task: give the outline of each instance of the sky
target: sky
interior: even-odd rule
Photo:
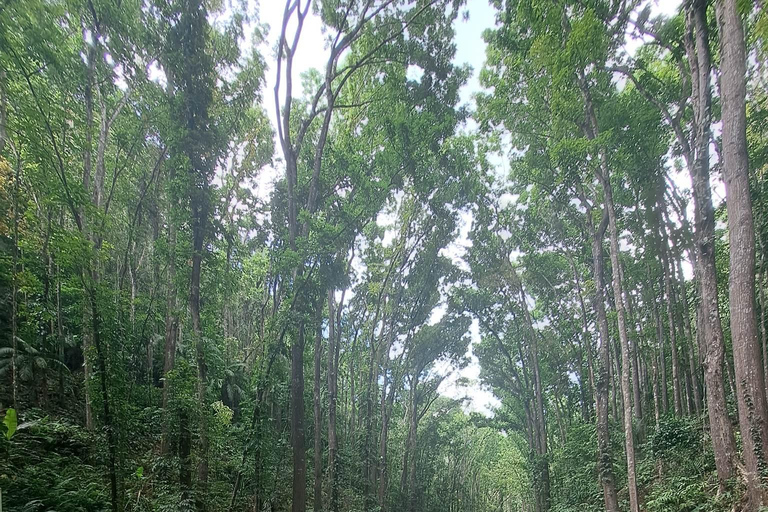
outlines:
[[[485,43],[482,37],[482,32],[495,25],[495,9],[485,0],[467,0],[463,9],[469,16],[459,16],[454,25],[456,36],[456,55],[454,60],[458,64],[470,64],[474,73],[461,91],[461,103],[473,106],[473,95],[481,91],[478,75],[485,58]],[[472,344],[479,342],[479,325],[474,321],[470,327],[471,343],[467,355],[471,363],[459,371],[453,371],[446,365],[439,366],[437,370],[448,374],[439,391],[446,396],[458,399],[466,398],[465,410],[490,415],[500,403],[490,390],[482,387],[479,381],[480,369],[477,359],[472,352]],[[261,50],[271,67],[267,71],[264,93],[264,104],[272,124],[276,127],[276,117],[273,94],[276,78],[274,66],[276,42],[279,36],[285,3],[280,0],[264,0],[259,6],[259,21],[269,26],[266,40]],[[294,75],[296,79],[304,72],[314,67],[321,67],[327,59],[326,35],[322,33],[322,25],[318,17],[310,13],[305,20],[298,52],[294,59]],[[445,251],[456,262],[460,261],[464,248],[469,246],[468,234],[471,227],[472,218],[464,214],[462,227],[456,242]],[[679,8],[680,0],[651,0],[652,15],[662,14],[671,15]],[[279,160],[273,168],[266,169],[261,177],[263,183],[259,194],[266,197],[280,169]],[[631,55],[642,42],[629,37],[626,48]],[[679,177],[682,187],[689,188],[684,177]],[[464,129],[471,130],[476,126],[471,120]],[[435,321],[442,313],[437,311],[431,320]],[[459,379],[469,384],[465,386],[458,384]],[[500,158],[497,165],[504,165],[504,159]]]

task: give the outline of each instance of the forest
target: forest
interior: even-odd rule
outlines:
[[[167,0],[1,0],[0,5],[0,511],[12,512],[288,512],[757,512],[768,509],[768,66],[768,3],[761,0]],[[464,37],[467,25],[477,27],[477,44]]]

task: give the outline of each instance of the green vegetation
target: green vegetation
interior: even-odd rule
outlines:
[[[690,0],[664,15],[649,0],[494,0],[489,5],[458,0],[287,0],[274,21],[267,2],[191,0],[6,0],[0,7],[0,509],[12,512],[264,511],[401,512],[758,511],[768,504],[768,306],[768,239],[766,7],[758,2]],[[457,33],[477,9],[491,9],[496,21],[483,32],[487,52],[464,64],[455,55],[465,42]],[[496,406],[479,402],[481,393],[493,393]]]

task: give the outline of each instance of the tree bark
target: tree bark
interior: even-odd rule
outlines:
[[[603,164],[603,188],[609,220],[610,257],[613,270],[613,285],[618,321],[622,365],[621,376],[621,383],[624,411],[624,425],[627,472],[630,507],[631,512],[639,512],[639,505],[636,480],[634,438],[632,424],[631,369],[630,352],[623,299],[623,287],[619,272],[620,261],[619,257],[620,251],[617,222],[612,196],[612,190],[607,165]]]
[[[520,304],[529,335],[529,353],[533,375],[535,408],[534,413],[534,426],[537,456],[535,471],[534,483],[540,510],[544,512],[549,511],[551,504],[550,481],[548,453],[548,444],[546,422],[544,411],[544,396],[542,384],[538,350],[538,337],[527,305],[525,292],[521,282],[515,274],[518,287]]]
[[[17,366],[18,348],[18,328],[17,324],[18,308],[17,298],[18,290],[17,276],[18,272],[19,246],[19,235],[18,231],[19,221],[19,200],[18,202],[20,174],[22,165],[20,152],[17,152],[14,176],[12,210],[13,208],[13,238],[12,261],[12,290],[11,303],[12,301],[11,322],[12,326],[11,333],[12,342],[11,365],[12,395],[12,401],[13,407],[19,414],[18,397],[18,370]],[[2,95],[3,111],[3,119],[5,116],[5,94]],[[3,121],[3,130],[4,132],[4,118]],[[4,86],[0,82],[0,87]]]
[[[705,347],[704,364],[709,422],[720,491],[725,490],[728,480],[733,477],[736,460],[735,441],[730,419],[727,411],[723,375],[725,347],[718,302],[714,228],[715,224],[710,185],[709,154],[711,115],[711,98],[710,81],[711,63],[706,15],[707,2],[703,0],[687,0],[685,5],[686,15],[686,51],[691,69],[695,154],[693,165],[689,166],[693,187],[694,217],[695,267],[701,298],[700,312]]]
[[[314,378],[313,389],[314,435],[314,477],[313,500],[313,508],[314,512],[320,512],[322,509],[322,429],[321,398],[321,372],[322,350],[322,315],[317,315],[317,322],[314,347]]]
[[[730,255],[729,298],[736,392],[746,471],[745,477],[751,505],[755,510],[767,502],[761,482],[761,470],[768,456],[768,409],[763,371],[759,363],[760,359],[755,298],[755,233],[749,182],[749,163],[746,134],[746,53],[742,20],[736,0],[718,0],[716,4],[720,41],[721,66],[720,87],[722,106],[722,139],[723,173],[725,181]]]
[[[306,465],[304,419],[304,401],[303,397],[304,387],[304,364],[303,360],[304,350],[304,326],[300,325],[297,333],[294,337],[291,344],[291,434],[293,461],[292,512],[306,512]]]
[[[610,365],[609,330],[605,307],[604,288],[604,267],[603,247],[602,243],[608,219],[606,214],[597,230],[592,223],[592,208],[587,205],[587,225],[592,243],[593,278],[595,282],[595,294],[593,300],[593,307],[596,313],[599,338],[598,356],[595,387],[596,393],[598,456],[599,479],[603,490],[603,495],[606,512],[618,512],[619,509],[610,443],[609,418],[609,405]],[[587,202],[583,200],[585,207]]]
[[[621,383],[627,468],[627,484],[629,495],[630,512],[639,512],[639,504],[636,479],[636,465],[635,460],[634,437],[632,425],[632,397],[630,352],[620,266],[620,249],[618,228],[609,168],[605,151],[601,149],[599,153],[600,167],[596,172],[598,180],[601,184],[604,195],[605,208],[608,216],[609,249],[613,278],[613,287],[615,307],[617,313],[621,354]],[[585,104],[588,138],[595,140],[599,134],[599,129],[589,89],[583,74],[578,77]]]
[[[328,479],[330,494],[330,511],[338,512],[338,490],[337,473],[338,467],[337,454],[338,450],[337,427],[338,368],[339,349],[336,328],[336,306],[333,288],[328,290],[329,317],[329,336],[328,359],[328,398],[329,402],[328,421]]]
[[[687,346],[688,354],[689,371],[691,379],[691,385],[693,393],[694,409],[697,416],[701,415],[703,411],[703,403],[699,378],[699,367],[697,363],[698,359],[696,355],[696,345],[691,327],[690,308],[685,280],[680,259],[678,259],[677,264],[678,281],[680,290],[679,293],[681,300],[682,311],[680,315]]]
[[[174,367],[178,335],[179,321],[177,309],[176,274],[176,227],[174,215],[174,202],[171,201],[167,212],[168,234],[168,266],[166,278],[166,307],[163,358],[163,380],[162,403],[164,418],[161,445],[161,453],[169,453],[170,416],[168,407],[171,394],[171,385],[169,376]],[[168,182],[173,184],[175,172],[172,166]]]
[[[663,269],[668,329],[671,352],[674,412],[677,417],[682,416],[682,396],[680,374],[680,368],[677,344],[675,312],[676,298],[673,290],[668,242],[665,230],[663,230],[662,243],[662,265]],[[659,208],[663,209],[663,204],[659,204]]]
[[[766,258],[762,242],[760,246],[761,261],[758,285],[760,309],[760,326],[763,355],[763,368],[764,378],[768,381],[768,334],[766,331],[766,320],[767,312],[765,292],[766,270]]]

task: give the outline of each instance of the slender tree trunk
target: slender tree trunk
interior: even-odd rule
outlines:
[[[680,258],[677,262],[678,279],[680,290],[680,294],[682,305],[681,320],[685,337],[688,354],[689,370],[694,403],[694,409],[697,416],[701,415],[703,411],[703,403],[699,378],[699,368],[697,364],[698,359],[696,355],[696,345],[691,327],[690,308],[687,292],[686,284],[683,273]]]
[[[693,187],[694,217],[695,267],[701,298],[702,329],[705,346],[704,364],[708,415],[720,491],[724,490],[729,479],[733,477],[736,460],[735,441],[730,419],[727,411],[723,375],[725,347],[719,310],[715,261],[714,212],[711,196],[709,162],[709,154],[711,115],[711,101],[710,80],[711,64],[705,0],[686,0],[686,51],[691,69],[691,76],[694,122],[695,158],[690,170]]]
[[[334,292],[331,288],[328,293],[329,315],[329,337],[328,360],[328,398],[329,402],[328,423],[328,437],[329,441],[328,458],[328,478],[330,494],[330,511],[338,512],[338,465],[337,454],[338,450],[337,427],[338,368],[339,349],[336,328],[335,323],[336,310]]]
[[[313,390],[314,424],[314,477],[313,500],[313,508],[314,512],[318,512],[322,510],[322,425],[321,402],[321,372],[322,350],[322,317],[318,315],[315,338],[314,349],[314,381]]]
[[[92,287],[96,286],[96,279],[93,280],[88,291],[90,302],[90,315],[93,338],[99,370],[104,425],[107,437],[111,502],[112,512],[122,510],[121,505],[122,501],[119,492],[121,485],[117,443],[117,434],[115,430],[107,387],[107,368],[105,350],[101,338],[100,326],[101,320],[98,312],[96,290]]]
[[[677,347],[675,312],[676,299],[673,290],[671,277],[670,258],[666,236],[663,236],[662,259],[662,264],[664,276],[664,285],[665,289],[668,330],[671,352],[673,388],[673,399],[675,416],[682,417],[682,397],[680,371],[679,359]],[[661,203],[658,208],[664,208]]]
[[[630,512],[639,512],[639,504],[636,479],[636,470],[634,440],[632,424],[632,397],[630,351],[623,291],[623,284],[621,279],[619,235],[609,168],[605,152],[600,149],[600,170],[596,172],[603,189],[605,206],[608,215],[609,251],[612,267],[615,308],[617,313],[621,354],[621,384],[627,466],[627,484],[629,495]],[[578,78],[585,105],[588,127],[587,131],[590,139],[596,139],[599,133],[597,120],[589,89],[585,78],[582,73]]]
[[[588,207],[587,212],[587,224],[592,242],[593,278],[595,282],[595,293],[593,301],[593,307],[596,313],[599,338],[598,356],[595,387],[596,397],[598,456],[599,479],[603,490],[603,495],[606,512],[619,512],[618,501],[610,442],[609,419],[609,393],[610,377],[609,373],[611,365],[609,331],[605,305],[603,278],[604,274],[603,269],[604,263],[602,242],[607,224],[607,216],[596,230],[592,222],[592,209]]]
[[[206,510],[208,475],[208,461],[209,441],[207,428],[208,408],[206,395],[207,379],[207,366],[205,352],[205,344],[201,325],[200,312],[200,285],[204,232],[207,216],[207,209],[205,205],[199,204],[192,204],[193,214],[193,244],[191,280],[190,289],[190,309],[193,335],[195,339],[197,370],[197,391],[198,405],[200,409],[198,481],[199,490],[197,502],[197,510]]]
[[[366,509],[373,506],[372,494],[374,466],[372,462],[372,456],[373,416],[374,411],[373,402],[373,396],[379,394],[374,392],[375,387],[377,390],[379,371],[378,373],[379,347],[375,334],[376,320],[373,324],[374,331],[371,335],[370,342],[370,350],[368,380],[366,388],[365,425],[365,435],[363,449],[364,477],[364,490]],[[384,326],[386,323],[386,317],[383,319],[381,331],[383,333]],[[377,315],[374,320],[379,316]]]
[[[764,377],[768,383],[768,333],[766,333],[766,318],[767,312],[765,292],[766,270],[766,257],[762,242],[760,243],[761,265],[761,270],[758,284],[760,307],[760,326],[763,355],[763,367]]]
[[[408,441],[406,447],[411,455],[410,462],[407,468],[407,481],[405,494],[408,505],[408,512],[415,512],[417,500],[416,479],[416,472],[417,462],[416,455],[417,437],[419,417],[418,389],[420,369],[417,369],[414,376],[412,383],[414,387],[411,403],[409,421]]]
[[[760,363],[760,352],[756,319],[755,290],[755,233],[749,182],[749,164],[746,134],[746,55],[743,26],[737,0],[718,0],[716,4],[720,41],[721,66],[720,89],[722,104],[722,121],[723,173],[725,181],[728,218],[730,259],[729,288],[729,304],[739,420],[746,471],[746,480],[751,506],[755,509],[767,502],[761,482],[761,472],[768,456],[768,406],[766,402],[765,380]]]
[[[306,512],[306,465],[304,419],[304,401],[303,397],[304,387],[304,364],[303,360],[304,350],[304,326],[299,324],[298,331],[291,344],[291,435],[293,458],[292,512]]]
[[[185,508],[191,507],[193,503],[192,492],[193,494],[192,483],[191,434],[188,415],[186,409],[182,407],[182,409],[179,413],[179,445],[178,449],[179,457],[179,477],[182,500]]]
[[[95,61],[97,57],[95,45],[90,45],[86,53],[87,57],[85,92],[86,125],[85,134],[85,146],[83,156],[83,187],[86,192],[91,191],[92,159],[92,145],[94,120],[93,107],[93,90],[95,78]],[[91,326],[89,306],[87,304],[88,298],[84,296],[84,301],[82,325],[82,348],[84,363],[85,420],[87,430],[94,430],[93,413],[90,386],[92,371],[90,356],[91,333],[88,332]],[[81,209],[81,221],[86,237],[89,237],[89,229],[85,209]]]
[[[538,351],[538,334],[534,328],[532,319],[527,305],[525,293],[522,283],[516,276],[521,307],[529,335],[529,350],[534,382],[534,395],[535,403],[534,426],[536,434],[536,444],[537,456],[535,472],[537,477],[534,481],[538,480],[536,487],[542,512],[548,511],[551,505],[550,482],[548,455],[548,444],[546,423],[544,411],[544,397]]]
[[[403,467],[401,475],[401,494],[405,500],[405,504],[409,509],[410,503],[411,490],[410,485],[411,481],[409,477],[411,472],[410,468],[413,463],[411,459],[415,455],[413,450],[416,433],[416,422],[417,414],[416,392],[418,385],[418,375],[411,375],[410,386],[406,419],[408,427],[406,440],[405,440],[403,456]]]
[[[639,512],[635,465],[635,459],[634,438],[632,424],[631,370],[628,337],[623,299],[623,293],[619,267],[621,263],[619,258],[620,250],[616,217],[607,165],[603,164],[603,188],[609,220],[608,226],[611,262],[613,269],[613,285],[618,321],[622,365],[621,382],[624,422],[625,444],[627,463],[627,472],[630,507],[631,512]]]
[[[666,414],[668,410],[668,405],[666,375],[666,367],[664,345],[665,337],[663,331],[663,325],[659,309],[659,302],[656,296],[655,288],[652,284],[653,294],[652,311],[654,323],[656,327],[656,335],[659,349],[658,354],[655,358],[655,365],[658,361],[659,374],[656,377],[656,384],[659,388],[657,397],[661,414]],[[661,385],[658,386],[660,380]]]
[[[652,377],[653,381],[652,385],[652,389],[654,405],[654,410],[655,422],[658,429],[660,421],[661,411],[660,413],[659,387],[658,382],[657,357],[654,353],[653,357],[652,370]]]
[[[392,381],[389,385],[389,390],[387,391],[386,380],[384,387],[382,405],[382,427],[379,450],[379,474],[378,501],[380,512],[386,512],[387,500],[386,502],[389,479],[388,458],[387,460],[388,446],[389,422],[391,417],[395,396],[397,391],[396,387],[396,379],[393,375]],[[391,334],[389,338],[394,338]],[[383,398],[386,397],[386,402]]]
[[[170,420],[169,403],[171,392],[170,372],[174,369],[179,326],[179,320],[177,308],[176,273],[176,222],[174,214],[175,201],[169,200],[169,206],[167,214],[168,232],[168,265],[166,279],[166,305],[165,328],[163,355],[163,376],[162,405],[164,418],[163,422],[161,444],[161,453],[167,454],[169,449]],[[169,185],[174,182],[175,172],[172,166],[168,181]]]
[[[632,374],[633,412],[634,416],[638,421],[641,433],[639,435],[642,439],[643,425],[643,414],[642,401],[640,389],[640,375],[638,353],[638,349],[639,335],[637,331],[637,325],[634,312],[632,297],[631,293],[625,287],[624,295],[628,324],[628,334],[632,333],[630,346],[631,352]],[[622,282],[626,282],[623,264],[619,269]]]
[[[60,269],[58,265],[56,265],[56,311],[57,333],[57,353],[60,361],[63,365],[65,362],[65,355],[64,351],[65,345],[61,299],[61,284]],[[60,405],[65,403],[65,396],[64,373],[61,364],[58,369],[58,389]]]
[[[17,277],[18,271],[19,249],[19,235],[18,231],[19,219],[19,201],[18,201],[21,166],[22,166],[20,153],[16,155],[16,160],[13,189],[13,240],[12,263],[12,289],[11,336],[12,342],[11,365],[12,393],[12,400],[13,408],[18,412],[18,370],[17,366],[18,348],[18,325],[17,327],[18,307],[17,297],[18,291]],[[2,102],[3,104],[3,117],[5,116],[5,95],[3,94]],[[3,120],[3,132],[5,125]]]

